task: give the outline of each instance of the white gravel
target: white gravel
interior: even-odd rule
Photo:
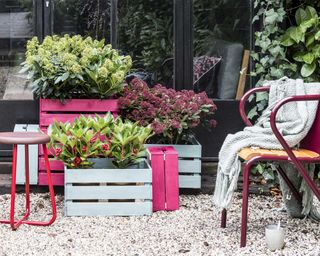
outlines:
[[[9,225],[0,224],[0,255],[132,255],[136,256],[141,255],[189,255],[193,256],[204,255],[308,255],[320,256],[320,224],[309,220],[289,219],[286,213],[276,211],[271,209],[282,205],[280,199],[262,196],[254,196],[250,197],[248,244],[246,248],[239,249],[241,194],[236,194],[233,206],[228,214],[227,229],[220,229],[220,215],[212,203],[210,195],[181,195],[181,207],[179,211],[171,212],[158,212],[149,217],[63,217],[63,196],[56,195],[58,206],[58,217],[55,223],[48,227],[40,227],[23,225],[16,231],[11,231]],[[277,223],[280,219],[286,228],[285,248],[281,251],[271,252],[266,248],[264,237],[264,228],[266,224]],[[48,194],[32,194],[32,218],[48,218]],[[10,195],[0,195],[0,218],[7,217],[3,212],[8,212]],[[23,209],[24,202],[22,193],[17,198],[17,209]]]

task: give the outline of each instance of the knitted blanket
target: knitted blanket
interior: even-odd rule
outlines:
[[[254,147],[272,149],[283,149],[281,145],[273,133],[270,126],[270,116],[272,108],[283,98],[295,95],[320,94],[320,83],[305,83],[300,79],[295,80],[284,77],[278,80],[265,82],[263,86],[270,86],[269,99],[268,107],[263,112],[261,116],[255,125],[251,127],[247,127],[242,131],[227,136],[219,153],[219,160],[217,172],[217,176],[215,190],[213,198],[215,205],[221,209],[228,209],[231,203],[232,197],[237,185],[239,174],[241,170],[241,164],[237,153],[242,149],[248,147]],[[318,105],[318,101],[301,101],[288,103],[279,109],[276,119],[277,127],[290,147],[297,146],[302,139],[306,136],[314,121]]]

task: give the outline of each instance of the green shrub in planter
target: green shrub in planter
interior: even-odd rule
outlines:
[[[113,159],[113,164],[120,168],[124,168],[135,163],[140,158],[145,156],[145,149],[144,145],[147,139],[151,136],[152,131],[151,126],[143,127],[128,120],[122,121],[120,117],[115,118],[109,113],[103,117],[98,116],[92,117],[81,116],[71,123],[55,122],[49,129],[49,133],[51,137],[51,146],[53,146],[54,152],[56,159],[63,161],[68,168],[90,168],[94,163],[91,158],[105,157]]]
[[[55,36],[47,36],[41,45],[36,37],[27,42],[26,60],[23,64],[22,72],[28,71],[28,78],[33,81],[34,92],[37,97],[63,100],[67,98],[107,98],[122,91],[124,82],[124,77],[131,67],[132,61],[130,56],[120,56],[117,50],[113,49],[110,44],[106,45],[103,40],[94,40],[90,37],[83,38],[79,35],[72,36],[64,35],[63,37]]]

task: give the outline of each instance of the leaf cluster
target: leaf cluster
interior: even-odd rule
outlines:
[[[286,13],[284,3],[282,0],[255,0],[254,5],[256,13],[252,21],[254,23],[259,23],[262,28],[260,31],[256,31],[254,35],[256,50],[250,54],[254,62],[254,68],[252,74],[250,75],[259,77],[258,85],[261,85],[261,82],[265,80],[271,80],[280,78],[286,75],[291,77],[296,73],[297,65],[288,59],[286,53],[286,48],[282,43],[282,37],[284,32],[282,26],[287,14]]]
[[[122,91],[124,82],[124,77],[129,70],[132,64],[130,56],[120,56],[117,50],[112,49],[111,45],[105,45],[104,40],[94,40],[90,37],[83,38],[81,35],[72,36],[66,35],[62,37],[56,36],[47,36],[41,44],[36,37],[27,42],[26,60],[22,65],[23,67],[21,72],[28,72],[28,78],[32,80],[33,84],[33,91],[37,97],[65,100],[67,98],[107,98],[116,94]]]
[[[204,92],[197,94],[190,90],[175,91],[174,89],[169,89],[159,84],[151,88],[142,80],[135,78],[131,82],[124,90],[123,96],[119,98],[119,106],[121,110],[121,115],[131,120],[136,121],[145,126],[150,125],[154,131],[156,139],[155,143],[174,144],[184,144],[188,143],[189,136],[194,128],[201,124],[207,123],[212,127],[216,126],[216,121],[212,118],[217,108],[213,102]]]
[[[295,18],[296,26],[292,26],[287,29],[282,37],[281,44],[288,48],[288,55],[292,56],[293,61],[297,63],[299,72],[302,78],[308,81],[317,81],[320,74],[320,43],[320,18],[315,8],[311,6],[307,6],[304,8],[298,8],[295,14]]]
[[[137,122],[135,123],[128,120],[123,121],[120,117],[115,118],[109,113],[102,117],[98,115],[92,117],[81,116],[75,119],[73,123],[68,122],[64,123],[60,122],[56,122],[50,126],[49,131],[51,137],[50,148],[52,145],[56,159],[63,161],[68,168],[90,168],[94,163],[89,159],[103,157],[113,159],[113,164],[119,168],[124,168],[134,163],[140,158],[145,155],[145,150],[144,145],[146,141],[152,134],[152,130],[150,126],[144,127],[140,126]]]

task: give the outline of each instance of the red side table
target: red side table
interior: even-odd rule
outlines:
[[[0,132],[0,144],[13,144],[13,151],[12,174],[11,201],[10,210],[10,220],[0,220],[0,223],[5,223],[11,225],[12,230],[16,230],[21,224],[35,225],[40,226],[44,226],[51,225],[55,220],[57,215],[56,210],[56,204],[55,200],[50,167],[47,150],[46,143],[50,142],[50,137],[44,133],[38,132]],[[48,183],[49,189],[52,208],[52,217],[49,221],[45,222],[39,221],[31,221],[27,220],[30,214],[30,196],[29,173],[29,158],[28,145],[35,144],[42,145],[45,159],[46,168],[48,179]],[[17,149],[17,144],[25,145],[25,179],[26,201],[26,211],[24,216],[19,220],[15,220],[15,204],[16,182]]]

